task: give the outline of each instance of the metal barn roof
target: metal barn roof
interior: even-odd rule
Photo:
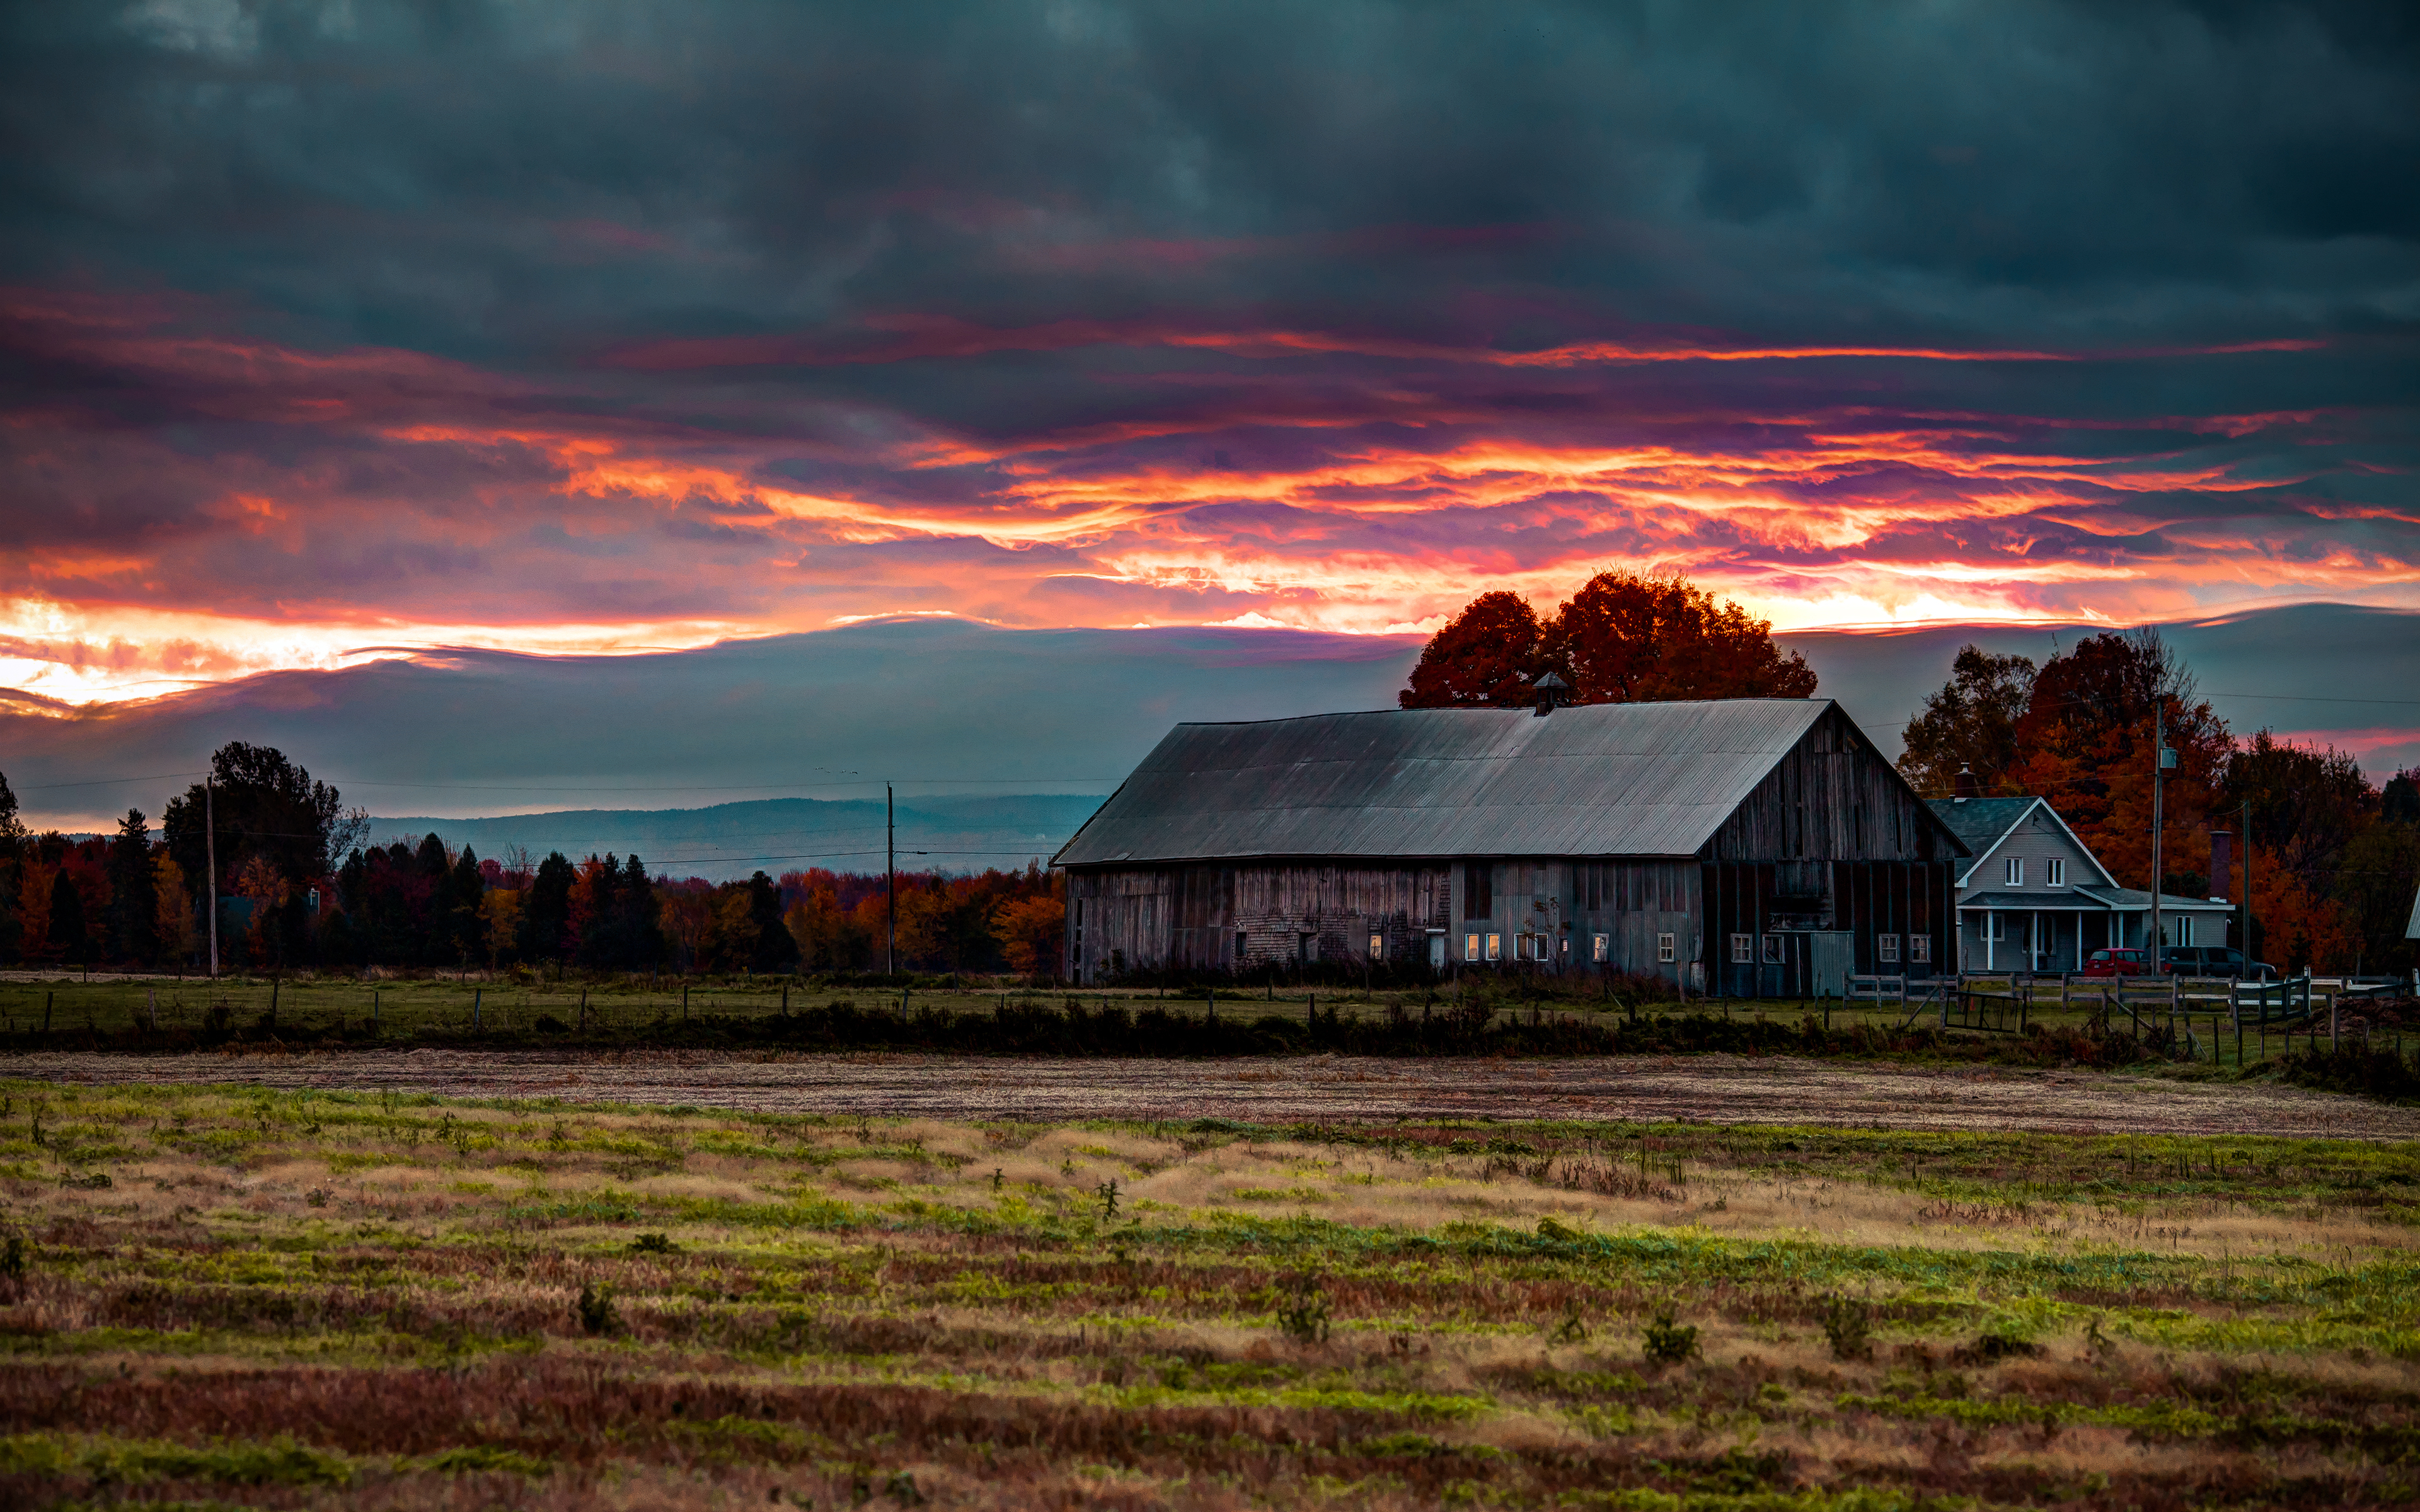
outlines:
[[[1291,856],[1435,857],[1460,856],[1687,856],[1698,852],[1780,759],[1833,705],[1831,701],[1777,699],[1580,705],[1540,717],[1528,709],[1388,710],[1246,723],[1177,725],[1053,860],[1061,865]]]

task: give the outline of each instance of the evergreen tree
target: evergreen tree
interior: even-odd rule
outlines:
[[[522,912],[520,954],[525,961],[542,962],[562,959],[570,919],[570,894],[578,876],[573,866],[560,852],[551,852],[538,867],[527,891]]]
[[[779,887],[762,871],[753,873],[748,883],[750,922],[753,927],[754,939],[746,964],[757,972],[784,971],[799,959],[798,944],[783,923]]]
[[[63,868],[54,876],[51,892],[48,941],[58,959],[72,964],[85,962],[88,951],[88,932],[82,898]]]
[[[451,964],[454,960],[451,944],[454,933],[455,899],[452,868],[440,837],[433,832],[427,834],[411,858],[411,869],[426,884],[425,902],[418,918],[413,958],[429,964]]]
[[[447,947],[455,960],[466,963],[480,959],[483,949],[480,905],[486,887],[475,853],[466,843],[452,869],[449,890],[451,909]]]
[[[130,810],[120,824],[109,854],[109,871],[112,891],[109,906],[108,941],[110,951],[118,961],[147,965],[157,955],[157,892],[147,818],[139,810]]]
[[[581,870],[584,897],[580,901],[577,957],[582,964],[607,969],[625,964],[623,918],[618,899],[620,870],[617,858],[609,853],[600,863],[594,856]]]
[[[622,930],[626,943],[625,965],[634,967],[653,965],[663,954],[659,917],[659,903],[642,859],[634,854],[627,857],[617,896],[622,917]]]

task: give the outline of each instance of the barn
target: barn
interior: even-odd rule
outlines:
[[[1243,723],[1177,725],[1053,859],[1068,876],[1067,976],[1083,983],[1161,971],[1247,976],[1267,967],[1364,961],[1438,972],[1620,970],[1735,996],[1804,996],[1837,988],[1847,972],[1927,976],[1955,971],[1957,862],[1968,849],[1830,700],[1738,700],[1524,709],[1386,710]]]

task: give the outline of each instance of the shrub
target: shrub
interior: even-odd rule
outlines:
[[[600,1335],[613,1332],[618,1321],[610,1286],[584,1284],[575,1304],[576,1315],[583,1331],[593,1335]]]
[[[1820,1322],[1835,1358],[1842,1360],[1861,1360],[1870,1357],[1871,1306],[1858,1299],[1833,1297],[1826,1302],[1820,1316]]]
[[[628,1247],[632,1252],[642,1254],[668,1254],[676,1253],[679,1247],[663,1232],[643,1232],[634,1239]]]
[[[1279,1327],[1288,1336],[1302,1344],[1324,1343],[1329,1335],[1331,1313],[1328,1300],[1310,1278],[1301,1278],[1292,1284],[1290,1296],[1279,1306],[1278,1315]]]
[[[1648,1360],[1660,1364],[1677,1364],[1698,1356],[1701,1353],[1699,1330],[1694,1326],[1678,1324],[1671,1309],[1658,1311],[1649,1321],[1644,1332],[1644,1351]]]
[[[535,1022],[534,1027],[538,1032],[551,1034],[559,1034],[568,1031],[569,1026],[552,1014],[541,1014]]]

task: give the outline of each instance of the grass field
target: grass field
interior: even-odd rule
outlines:
[[[215,1089],[81,1088],[0,1083],[0,1505],[319,1506],[1621,1507],[1657,1511],[2076,1504],[2150,1508],[2409,1501],[2420,1477],[2420,1147],[2350,1142],[1555,1124],[1311,1126],[941,1123]]]

